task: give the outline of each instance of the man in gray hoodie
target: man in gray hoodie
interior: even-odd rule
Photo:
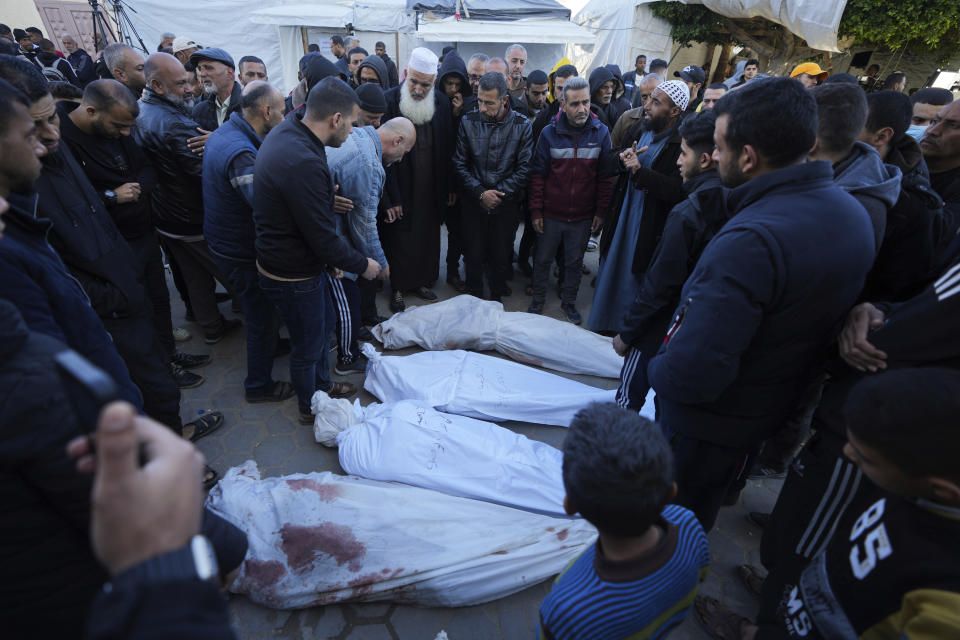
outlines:
[[[383,60],[375,55],[368,55],[362,61],[357,68],[355,75],[354,82],[357,87],[365,83],[370,82],[376,83],[380,85],[383,91],[387,91],[390,87],[387,67]]]
[[[865,94],[858,86],[844,83],[836,83],[814,87],[811,91],[817,103],[819,122],[817,142],[810,154],[810,160],[828,160],[833,164],[835,183],[855,198],[868,211],[875,233],[875,250],[879,252],[885,232],[888,211],[896,202],[900,194],[902,171],[892,164],[885,164],[877,151],[869,145],[857,140],[867,120],[868,111]]]

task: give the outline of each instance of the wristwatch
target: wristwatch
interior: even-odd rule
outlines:
[[[142,585],[191,580],[212,581],[218,579],[219,569],[214,550],[207,538],[202,535],[195,535],[186,546],[176,550],[155,556],[126,570],[115,577],[105,590],[134,587]]]
[[[105,190],[103,193],[103,197],[105,201],[108,206],[115,206],[118,200],[118,196],[116,192],[112,190]]]

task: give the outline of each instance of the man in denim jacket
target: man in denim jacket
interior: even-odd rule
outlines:
[[[416,131],[411,121],[398,116],[377,128],[371,127],[356,128],[340,148],[327,148],[327,160],[340,196],[347,198],[352,202],[352,209],[337,217],[338,229],[358,251],[375,259],[383,268],[379,277],[388,280],[390,270],[380,242],[377,226],[377,213],[385,178],[385,167],[400,160],[412,148],[416,138]],[[360,327],[360,291],[356,282],[357,274],[344,273],[342,277],[330,277],[331,289],[337,311],[338,335],[338,360],[334,371],[340,375],[365,371],[366,360],[360,353],[356,335]],[[385,217],[384,222],[388,224],[394,221]]]

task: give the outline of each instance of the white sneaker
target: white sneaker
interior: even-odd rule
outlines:
[[[587,252],[593,252],[598,250],[598,241],[591,237],[588,241],[586,249]]]
[[[173,328],[173,337],[176,342],[183,342],[188,341],[192,338],[192,334],[187,330],[181,327]]]

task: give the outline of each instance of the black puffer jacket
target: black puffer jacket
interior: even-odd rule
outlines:
[[[212,94],[205,99],[196,103],[192,111],[192,117],[198,124],[202,128],[211,132],[217,129],[220,124],[217,120],[217,98],[216,94]],[[233,112],[241,112],[242,87],[238,82],[234,81],[227,113],[224,122],[228,119]]]
[[[202,192],[202,157],[191,152],[187,145],[187,140],[198,135],[196,122],[187,114],[186,110],[148,88],[144,90],[134,135],[136,141],[153,163],[158,175],[158,183],[151,196],[151,202],[156,223],[158,229],[176,235],[190,236],[202,234],[203,211]]]
[[[457,177],[465,196],[478,201],[484,190],[493,189],[506,193],[505,198],[515,200],[527,184],[533,150],[532,129],[530,122],[526,117],[510,109],[499,122],[486,122],[478,111],[472,111],[462,118],[453,162]]]

